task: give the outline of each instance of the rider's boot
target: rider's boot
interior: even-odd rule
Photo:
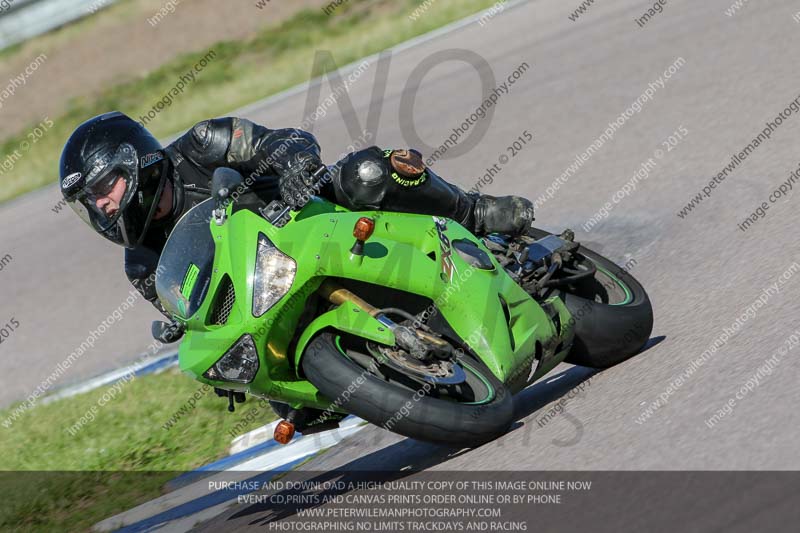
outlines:
[[[533,214],[534,208],[532,202],[523,197],[515,196],[506,196],[496,197],[489,195],[481,195],[473,192],[475,200],[470,221],[463,224],[479,236],[491,233],[500,233],[514,235],[524,234],[534,219]]]

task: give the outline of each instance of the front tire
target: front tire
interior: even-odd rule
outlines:
[[[305,351],[301,363],[306,378],[325,395],[340,407],[376,425],[410,438],[461,448],[479,446],[504,434],[513,422],[513,399],[509,390],[478,360],[465,355],[463,364],[481,378],[489,392],[480,402],[464,403],[429,396],[392,381],[387,381],[371,373],[348,356],[333,332],[323,332],[313,340]]]

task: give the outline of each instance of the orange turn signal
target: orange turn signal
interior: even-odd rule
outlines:
[[[293,423],[283,420],[278,424],[276,426],[274,432],[274,440],[280,444],[284,445],[289,443],[292,439],[295,433],[295,428]]]
[[[369,239],[373,233],[375,226],[375,222],[373,219],[366,217],[361,217],[356,223],[354,227],[353,235],[357,240],[361,241],[365,241]]]

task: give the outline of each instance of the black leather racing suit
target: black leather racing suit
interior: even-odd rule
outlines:
[[[153,222],[141,244],[125,251],[125,271],[132,284],[151,302],[166,314],[158,301],[154,283],[146,281],[156,271],[159,256],[173,227],[184,213],[210,196],[210,181],[214,170],[219,167],[230,167],[255,180],[261,186],[274,186],[278,196],[278,176],[295,156],[302,155],[319,159],[320,147],[312,134],[296,129],[270,129],[242,118],[228,117],[200,122],[165,149],[170,165],[168,178],[173,186],[173,208],[169,216]],[[334,166],[333,179],[318,194],[351,209],[380,209],[389,211],[412,212],[448,217],[479,233],[497,232],[512,233],[523,231],[529,226],[533,211],[530,201],[515,196],[496,198],[475,193],[468,194],[443,180],[424,165],[419,152],[404,150],[381,150],[375,146],[348,155]]]

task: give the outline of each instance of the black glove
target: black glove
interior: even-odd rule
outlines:
[[[281,198],[294,210],[301,209],[315,192],[311,189],[313,182],[312,174],[323,165],[318,155],[312,152],[302,151],[292,155],[277,169],[279,177],[279,187]]]

